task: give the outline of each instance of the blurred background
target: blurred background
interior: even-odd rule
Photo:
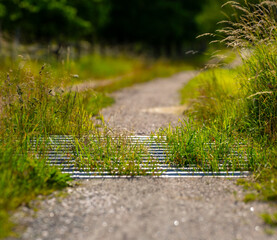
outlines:
[[[217,27],[216,23],[225,18],[221,8],[226,0],[124,0],[0,0],[0,56],[14,58],[19,54],[27,54],[32,58],[42,58],[51,55],[58,59],[77,59],[85,53],[96,51],[101,54],[126,52],[139,55],[143,54],[151,57],[182,58],[186,57],[188,51],[194,50],[188,53],[204,52],[207,48],[209,39],[196,39],[197,35],[207,32],[213,32]],[[231,10],[224,8],[224,12]]]

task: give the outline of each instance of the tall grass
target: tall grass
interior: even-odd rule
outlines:
[[[57,86],[53,85],[54,80],[52,78],[51,74],[43,66],[37,75],[33,74],[30,69],[24,67],[14,70],[2,75],[1,86],[1,131],[11,136],[35,134],[64,134],[62,133],[80,134],[85,131],[86,131],[91,122],[90,117],[84,110],[79,97],[76,93],[67,93]]]
[[[188,167],[196,171],[207,171],[217,173],[221,171],[229,172],[236,171],[244,171],[253,170],[257,167],[253,160],[258,154],[253,145],[249,139],[241,139],[238,134],[234,135],[231,128],[222,130],[216,125],[212,124],[200,124],[196,125],[192,120],[180,122],[180,126],[173,128],[170,127],[162,130],[159,134],[167,137],[166,140],[169,146],[168,155],[169,164],[182,167]]]
[[[250,52],[250,56],[244,56],[244,51],[240,51],[242,56],[244,67],[240,72],[244,103],[247,110],[243,121],[247,129],[248,134],[253,136],[260,146],[261,150],[264,154],[266,164],[256,172],[256,183],[252,184],[256,190],[255,194],[255,198],[266,200],[276,201],[277,197],[277,174],[276,170],[277,162],[277,147],[276,143],[277,137],[277,74],[276,54],[277,46],[277,2],[272,0],[262,1],[257,4],[252,4],[248,2],[243,6],[233,2],[229,3],[233,7],[244,13],[237,22],[228,22],[230,26],[219,31],[227,36],[223,41],[228,45],[234,48],[246,49]]]
[[[111,56],[106,55],[106,56],[94,53],[95,54],[90,54],[82,57],[78,60],[67,63],[67,67],[71,74],[77,73],[81,80],[98,79],[103,79],[112,78],[128,74],[132,72],[136,69],[141,68],[144,62],[141,58],[132,58],[125,55]]]
[[[92,136],[85,136],[82,138],[77,140],[77,157],[75,161],[75,166],[80,170],[92,172],[112,175],[119,176],[154,175],[158,175],[157,161],[150,155],[145,145],[141,142],[136,140],[129,135],[122,133],[118,134],[114,133],[110,133],[108,128],[102,128],[101,132],[97,132]]]
[[[0,203],[0,237],[4,237],[10,234],[12,224],[9,221],[8,211],[14,209],[24,202],[26,203],[32,199],[38,194],[44,194],[68,185],[69,175],[62,175],[58,169],[47,166],[46,161],[43,156],[39,157],[30,153],[30,139],[41,136],[46,136],[52,134],[70,134],[79,135],[85,132],[87,133],[93,129],[93,123],[91,120],[91,115],[84,110],[79,97],[76,93],[65,93],[58,87],[53,84],[59,80],[54,79],[46,66],[42,66],[39,72],[35,73],[28,66],[21,62],[17,68],[12,68],[6,73],[1,73],[0,86],[0,168],[0,194],[1,198]],[[43,145],[36,149],[40,152],[45,150]]]
[[[234,81],[238,74],[236,70],[232,69],[211,69],[201,73],[193,79],[180,91],[181,95],[181,103],[185,104],[189,107],[187,112],[193,115],[193,117],[199,121],[210,122],[217,121],[219,124],[219,119],[221,119],[221,123],[224,124],[228,118],[231,122],[231,117],[234,121],[236,117],[241,117],[237,111],[237,105],[241,105],[241,89],[239,83],[236,81]],[[231,116],[232,114],[237,116]]]
[[[277,38],[277,5],[276,1],[268,0],[270,1],[262,1],[258,4],[252,4],[246,1],[246,5],[244,6],[234,2],[228,2],[233,8],[243,12],[238,22],[227,22],[229,26],[218,31],[228,36],[221,41],[234,48],[245,49],[250,49],[251,53],[251,57],[246,57],[242,56],[244,64],[244,68],[241,73],[243,88],[245,92],[245,99],[248,109],[248,114],[246,120],[249,124],[249,127],[254,127],[258,134],[264,134],[276,140],[277,120],[277,78],[276,71],[277,67],[276,62]]]
[[[37,72],[32,70],[32,65],[27,61],[19,61],[17,65],[13,65],[7,72],[2,72],[0,78],[0,201],[0,238],[9,236],[13,225],[9,220],[9,212],[21,205],[28,202],[39,194],[46,194],[54,190],[67,186],[70,179],[69,175],[62,174],[61,170],[48,164],[47,154],[49,147],[47,139],[53,135],[69,135],[74,139],[72,148],[76,151],[75,166],[81,170],[88,171],[107,172],[114,175],[156,175],[156,164],[141,143],[135,143],[125,136],[120,135],[116,136],[106,127],[102,118],[99,114],[99,109],[113,101],[100,93],[90,91],[84,94],[73,92],[65,92],[62,87],[64,82],[68,82],[70,75],[57,75],[52,73],[49,65],[43,65]],[[64,150],[65,155],[70,154]]]
[[[253,171],[254,175],[254,182],[243,182],[252,192],[245,197],[247,201],[256,199],[276,202],[277,196],[277,147],[276,143],[277,117],[277,66],[276,62],[277,40],[277,1],[271,0],[267,1],[261,1],[257,4],[253,4],[247,1],[243,4],[233,1],[226,3],[241,13],[236,22],[225,21],[229,26],[219,30],[219,34],[224,35],[223,40],[217,40],[238,51],[242,59],[242,67],[230,70],[217,68],[203,72],[182,89],[182,102],[191,106],[186,114],[190,114],[194,120],[193,126],[184,126],[173,131],[168,134],[173,145],[174,162],[178,161],[182,164],[202,162],[209,158],[203,150],[204,144],[210,142],[212,138],[215,142],[214,147],[219,148],[226,145],[227,152],[235,145],[240,147],[246,154],[249,163],[246,169]],[[217,149],[211,151],[207,149],[207,154],[213,156],[212,162],[216,162],[215,166],[220,163],[222,155],[216,155]],[[276,215],[262,215],[267,223],[274,223]],[[229,159],[225,155],[223,159]]]

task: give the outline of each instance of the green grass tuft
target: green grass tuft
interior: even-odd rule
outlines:
[[[248,169],[254,173],[254,179],[242,183],[250,193],[245,196],[245,201],[251,201],[258,200],[276,202],[277,198],[277,147],[276,143],[277,135],[277,74],[276,54],[277,46],[277,30],[276,13],[277,5],[276,1],[271,0],[253,4],[240,5],[236,2],[228,2],[235,9],[244,10],[238,22],[229,22],[229,27],[219,30],[219,34],[225,34],[226,38],[221,41],[226,43],[228,47],[232,47],[240,52],[243,64],[240,68],[230,70],[217,68],[203,72],[182,89],[182,102],[191,106],[188,112],[195,121],[191,127],[183,126],[181,130],[177,128],[172,134],[173,146],[175,157],[173,161],[193,161],[199,160],[198,155],[202,145],[210,141],[205,137],[212,133],[217,143],[221,139],[226,140],[229,144],[242,142],[248,157]],[[276,216],[266,214],[262,216],[266,223],[276,226]],[[214,156],[214,162],[219,163],[220,157],[208,151],[207,153]],[[201,155],[201,162],[206,157]]]

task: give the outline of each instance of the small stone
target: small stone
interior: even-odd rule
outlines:
[[[46,231],[42,231],[42,237],[46,238],[47,236],[48,238],[49,233]]]
[[[175,226],[178,226],[179,225],[179,221],[175,220],[174,223]]]

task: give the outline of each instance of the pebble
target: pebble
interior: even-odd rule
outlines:
[[[262,231],[264,227],[262,219],[257,214],[253,215],[254,210],[258,213],[271,210],[268,205],[260,202],[253,202],[250,206],[242,201],[244,194],[240,186],[235,185],[235,180],[212,178],[159,179],[146,177],[132,180],[124,179],[111,180],[113,179],[84,181],[80,185],[71,189],[71,193],[64,197],[53,194],[48,199],[33,201],[30,206],[39,207],[39,211],[35,212],[22,207],[14,216],[17,223],[21,225],[28,226],[25,231],[21,233],[21,240],[51,240],[56,239],[77,240],[110,239],[114,240],[129,239],[157,239],[161,240],[170,239],[189,239],[196,240],[231,239],[235,236],[239,239],[249,240],[276,239],[276,235],[271,236]],[[235,198],[232,193],[234,190],[238,193]],[[225,187],[233,191],[226,191]],[[176,227],[172,233],[172,226]],[[237,200],[237,205],[233,204]],[[64,192],[69,191],[65,188]]]

